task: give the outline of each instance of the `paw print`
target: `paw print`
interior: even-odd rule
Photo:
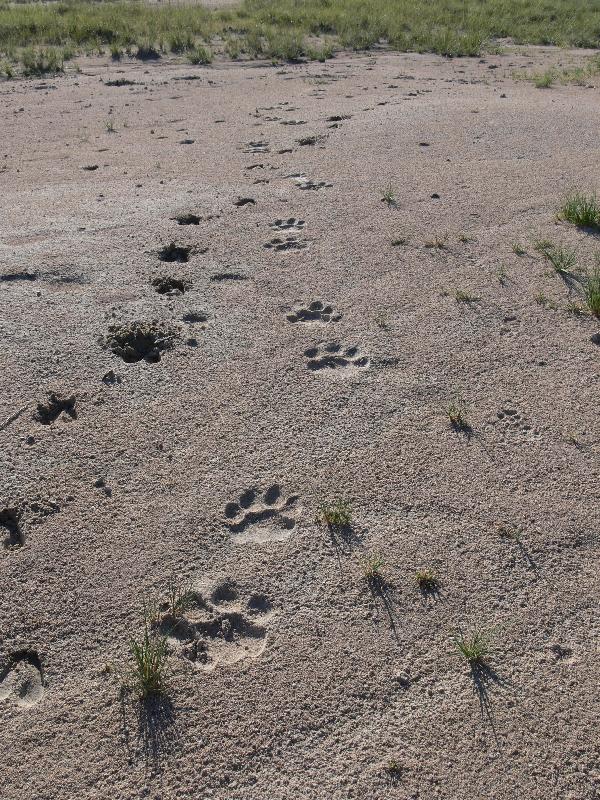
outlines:
[[[307,364],[307,368],[314,371],[327,368],[331,369],[353,367],[362,368],[370,366],[368,357],[360,355],[359,348],[355,346],[343,348],[341,344],[334,342],[318,344],[318,346],[307,349],[304,354],[308,359]]]
[[[245,144],[243,151],[245,153],[249,153],[253,154],[260,153],[269,153],[269,142],[262,140],[260,141],[251,141]]]
[[[270,227],[275,230],[282,230],[301,231],[305,226],[305,221],[300,219],[294,218],[293,217],[286,220],[282,219],[278,219],[271,223]]]
[[[16,653],[10,656],[9,664],[0,675],[0,701],[5,700],[12,701],[17,707],[28,708],[40,701],[44,693],[44,681],[42,667],[38,654],[34,651],[27,650]]]
[[[258,658],[265,648],[267,641],[267,624],[272,616],[271,604],[266,595],[255,593],[246,598],[242,597],[235,582],[228,580],[216,586],[207,598],[196,592],[192,592],[185,609],[179,616],[164,615],[159,622],[159,631],[166,637],[172,651],[203,670],[213,670],[219,666],[229,666],[244,660]]]
[[[314,301],[306,307],[300,307],[296,308],[287,314],[287,320],[292,323],[309,323],[313,322],[318,323],[324,323],[337,322],[341,320],[342,314],[338,312],[330,304],[325,304],[321,301]]]
[[[526,417],[522,416],[520,412],[515,408],[510,406],[500,409],[497,413],[496,418],[492,423],[500,426],[503,435],[518,435],[530,437],[538,437],[540,433],[539,429],[535,428]]]
[[[225,520],[227,526],[238,542],[256,542],[279,541],[287,539],[297,524],[298,511],[297,507],[298,495],[283,497],[279,485],[274,484],[263,492],[253,488],[243,491],[237,500],[226,505],[224,510]]]
[[[293,235],[289,235],[284,239],[277,237],[272,239],[264,245],[265,248],[277,251],[300,250],[308,247],[308,242],[298,239],[298,237]]]

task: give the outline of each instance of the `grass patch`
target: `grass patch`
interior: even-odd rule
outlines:
[[[585,288],[585,299],[588,307],[592,315],[598,319],[600,319],[600,262],[597,263],[587,281]]]
[[[575,192],[568,195],[565,199],[559,213],[560,218],[577,226],[583,228],[600,229],[600,204],[595,194],[587,195],[579,192]]]
[[[490,652],[489,640],[485,632],[480,630],[476,630],[470,633],[465,633],[459,630],[458,634],[454,637],[454,642],[461,656],[472,666],[483,666]]]
[[[462,398],[458,398],[450,403],[446,409],[446,414],[452,427],[457,430],[466,431],[470,430],[471,427],[468,421],[468,408],[465,402]]]
[[[330,528],[338,529],[347,527],[351,524],[352,516],[352,509],[350,503],[343,499],[339,499],[330,504],[322,503],[318,510],[317,519],[321,523],[325,524]]]
[[[209,48],[202,46],[197,46],[189,52],[187,57],[190,63],[196,65],[206,65],[212,63],[213,55]]]
[[[535,244],[535,247],[553,267],[556,272],[565,275],[570,274],[576,266],[576,254],[574,250],[561,245],[557,246],[550,242],[544,241]]]
[[[439,580],[435,571],[428,569],[418,569],[415,575],[415,579],[421,592],[428,594],[433,594],[439,591]]]
[[[332,55],[335,47],[363,50],[383,44],[401,52],[433,52],[446,56],[477,56],[487,49],[493,50],[495,39],[510,37],[516,43],[594,48],[598,46],[600,8],[597,0],[584,3],[579,0],[461,0],[371,0],[367,4],[360,0],[244,0],[238,8],[209,10],[199,5],[150,5],[129,0],[100,2],[71,1],[58,3],[18,2],[0,4],[0,38],[3,54],[11,59],[23,48],[69,47],[80,52],[107,50],[114,54],[129,50],[150,48],[155,52],[187,52],[196,47],[220,41],[220,45],[231,58],[258,57],[292,61],[301,58],[324,60]],[[588,73],[586,69],[573,71],[573,80],[583,80]]]
[[[166,693],[166,686],[165,675],[168,656],[168,649],[166,637],[158,635],[150,631],[150,621],[146,619],[143,634],[140,639],[131,639],[130,647],[133,663],[129,685],[130,689],[142,700],[152,696],[162,695]]]

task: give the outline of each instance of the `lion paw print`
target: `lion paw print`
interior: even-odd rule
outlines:
[[[297,509],[298,495],[283,497],[279,485],[275,484],[267,488],[264,492],[254,488],[245,490],[236,501],[230,502],[225,506],[224,512],[227,526],[238,542],[256,542],[279,541],[287,539],[297,524],[298,508]]]
[[[323,343],[311,348],[307,349],[304,354],[308,359],[307,364],[307,368],[314,371],[325,369],[330,369],[354,367],[363,368],[369,366],[369,361],[368,357],[360,355],[359,348],[355,346],[343,348],[341,344],[335,342]]]
[[[298,307],[289,312],[286,317],[289,322],[294,323],[300,322],[303,323],[323,323],[338,322],[342,319],[342,314],[334,309],[332,305],[326,304],[321,301],[314,301],[306,307]]]
[[[29,650],[15,653],[10,656],[8,665],[0,675],[0,701],[5,700],[12,701],[18,708],[28,708],[40,701],[44,693],[44,681],[42,667],[38,654],[34,651]]]
[[[276,219],[270,226],[272,229],[281,231],[285,230],[298,232],[304,229],[305,224],[304,220],[292,217],[285,220],[283,219]]]
[[[520,412],[514,407],[508,406],[499,410],[493,423],[499,425],[503,435],[518,435],[537,438],[540,434],[539,429],[535,428],[526,417],[522,416]]]
[[[201,593],[191,592],[186,599],[185,609],[176,616],[164,614],[159,623],[160,632],[166,637],[171,650],[202,669],[213,670],[220,665],[229,666],[244,660],[258,658],[264,650],[267,642],[267,623],[272,616],[271,603],[264,594],[252,594],[244,600],[241,596],[235,581],[225,581],[217,586],[206,599]]]

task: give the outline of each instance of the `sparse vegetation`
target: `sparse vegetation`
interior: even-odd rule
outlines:
[[[431,239],[429,239],[424,242],[424,246],[429,249],[446,249],[449,236],[448,233],[446,233],[442,235],[436,235]]]
[[[568,195],[565,199],[559,213],[560,218],[577,226],[583,228],[600,229],[600,203],[597,198],[596,194],[587,195],[579,192],[575,192]]]
[[[515,242],[512,245],[512,250],[516,255],[520,257],[526,255],[527,253],[526,249],[522,247],[521,243]]]
[[[551,242],[544,240],[535,243],[535,247],[553,267],[555,271],[563,275],[571,273],[576,266],[576,255],[575,251],[562,245],[556,245]]]
[[[450,403],[446,409],[446,414],[452,426],[453,427],[458,430],[466,430],[471,429],[468,420],[468,408],[465,402],[462,398],[458,397]]]
[[[193,602],[194,594],[190,585],[183,586],[172,577],[167,587],[167,598],[163,608],[164,613],[176,618],[181,616],[185,611],[189,609]]]
[[[381,556],[377,554],[369,554],[365,559],[363,563],[363,573],[365,578],[370,585],[382,585],[384,582],[382,570],[385,565],[385,562]]]
[[[191,50],[188,55],[188,59],[191,64],[198,65],[206,65],[212,63],[213,57],[212,52],[207,48],[203,46],[197,46]]]
[[[471,303],[477,302],[481,299],[479,297],[471,294],[463,290],[457,289],[454,294],[456,302]]]
[[[386,203],[390,207],[395,207],[397,204],[395,191],[392,185],[390,183],[382,192],[381,200]]]
[[[600,260],[598,260],[593,270],[586,283],[585,290],[585,299],[588,307],[592,315],[600,320]]]
[[[407,237],[400,237],[393,239],[391,243],[394,247],[402,246],[406,244],[408,240]]]
[[[454,639],[455,644],[463,658],[472,666],[483,666],[490,652],[489,640],[487,634],[481,630],[476,630],[469,633],[465,633],[460,629]]]
[[[132,639],[130,645],[133,662],[128,688],[136,694],[142,700],[154,695],[160,695],[166,693],[166,685],[165,676],[168,657],[168,648],[166,638],[151,631],[150,621],[146,618],[143,633],[140,639]]]
[[[544,72],[532,76],[532,80],[536,88],[550,88],[554,83],[556,79],[556,74],[553,69],[549,69]]]
[[[74,0],[60,7],[39,3],[4,4],[0,8],[0,25],[4,50],[11,51],[26,47],[59,45],[88,49],[140,46],[143,53],[146,46],[158,53],[153,41],[181,53],[181,47],[201,40],[208,43],[221,37],[230,56],[235,59],[242,53],[252,58],[295,59],[302,57],[323,60],[331,56],[334,46],[358,50],[368,49],[383,41],[398,51],[433,52],[448,56],[474,56],[491,47],[495,36],[510,37],[517,43],[524,43],[595,48],[598,44],[597,9],[592,3],[583,5],[577,0],[550,0],[543,8],[536,2],[526,4],[519,0],[464,0],[460,5],[450,0],[439,0],[434,4],[424,0],[374,0],[366,7],[357,0],[334,0],[325,4],[318,0],[305,0],[301,5],[285,0],[245,0],[238,9],[209,10],[199,5],[141,5],[133,1],[96,3]],[[572,80],[581,81],[594,69],[590,61],[590,67],[573,71]],[[307,44],[306,39],[323,33],[327,36],[320,45]],[[540,79],[544,84],[549,78],[545,74]]]
[[[439,587],[439,581],[435,571],[428,569],[418,569],[415,575],[416,581],[420,590],[425,593],[433,593],[438,591]]]
[[[543,291],[539,291],[534,297],[535,302],[540,306],[554,310],[556,310],[558,306],[557,306],[556,302],[547,297]]]
[[[343,528],[351,525],[352,513],[352,509],[350,503],[346,500],[342,499],[338,499],[330,504],[324,503],[318,508],[317,520],[331,528]]]

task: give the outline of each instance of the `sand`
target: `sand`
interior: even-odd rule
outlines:
[[[591,265],[599,240],[555,219],[563,194],[571,188],[596,189],[600,154],[597,132],[598,84],[540,89],[511,77],[514,70],[580,63],[586,53],[510,48],[481,60],[398,54],[340,55],[326,64],[288,65],[81,62],[81,74],[0,84],[3,213],[0,240],[1,355],[0,438],[3,495],[0,519],[0,729],[3,800],[133,799],[290,800],[410,798],[592,799],[600,793],[598,724],[600,515],[597,321],[566,310],[579,296],[578,283],[562,279],[532,245],[541,238],[576,249],[581,270]],[[130,637],[140,635],[143,599],[162,601],[172,579],[197,593],[169,639],[168,697],[148,706],[120,693],[120,673],[128,667]],[[458,630],[489,632],[487,667],[471,671],[452,641]],[[339,497],[352,504],[352,529],[338,533],[315,521],[320,506]],[[382,585],[368,586],[363,565],[376,554],[384,560]],[[421,568],[437,572],[439,592],[420,593],[414,575]],[[469,428],[453,429],[446,409],[463,398]],[[197,224],[179,224],[174,217],[189,214]]]

